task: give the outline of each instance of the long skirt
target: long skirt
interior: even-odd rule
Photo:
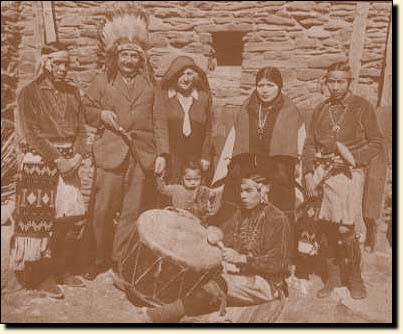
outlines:
[[[17,218],[15,222],[14,231],[11,248],[11,264],[15,271],[23,271],[26,261],[38,261],[46,257],[50,257],[50,241],[51,235],[54,230],[54,225],[56,214],[57,188],[60,187],[60,175],[55,164],[44,160],[38,152],[26,145],[22,147],[23,154],[21,164],[18,173],[16,191],[16,206]],[[71,144],[54,145],[64,157],[72,157],[72,151]],[[63,203],[63,207],[66,208],[66,203]]]

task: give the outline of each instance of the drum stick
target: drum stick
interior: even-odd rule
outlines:
[[[218,241],[217,244],[218,247],[222,250],[224,250],[225,246],[224,248],[224,245],[222,241]]]

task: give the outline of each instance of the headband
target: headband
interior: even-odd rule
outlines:
[[[45,69],[49,71],[51,71],[51,61],[56,58],[62,58],[64,57],[68,59],[69,54],[68,51],[64,50],[61,50],[53,52],[46,54],[41,55],[40,59],[36,67],[35,74],[35,79],[39,78],[44,72]]]
[[[125,44],[120,44],[117,48],[117,52],[118,52],[126,50],[132,50],[140,53],[141,55],[144,52],[141,47],[134,43],[123,43]]]
[[[338,79],[352,79],[352,75],[350,71],[335,70],[327,73],[326,78],[329,79],[329,77],[333,77],[334,76]]]
[[[242,178],[242,182],[247,183],[255,187],[259,190],[260,190],[263,185],[263,182],[258,182],[249,178]]]

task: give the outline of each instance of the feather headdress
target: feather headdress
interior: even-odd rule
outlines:
[[[117,46],[118,43],[121,46],[125,45],[129,48],[132,48],[138,51],[143,51],[147,49],[149,41],[148,36],[148,29],[149,19],[142,7],[135,3],[131,2],[122,3],[118,3],[106,12],[106,21],[101,31],[100,38],[106,51],[109,52]]]

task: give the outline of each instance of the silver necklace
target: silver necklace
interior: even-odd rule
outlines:
[[[332,131],[336,133],[337,133],[340,131],[341,127],[340,125],[344,118],[346,111],[345,107],[342,113],[339,117],[337,121],[335,120],[333,116],[333,112],[331,111],[331,107],[329,107],[328,110],[330,117],[330,118],[332,125]]]
[[[268,117],[269,111],[267,111],[265,116],[263,118],[262,110],[262,106],[263,105],[259,104],[258,117],[258,134],[260,138],[261,139],[262,139],[265,125]]]

